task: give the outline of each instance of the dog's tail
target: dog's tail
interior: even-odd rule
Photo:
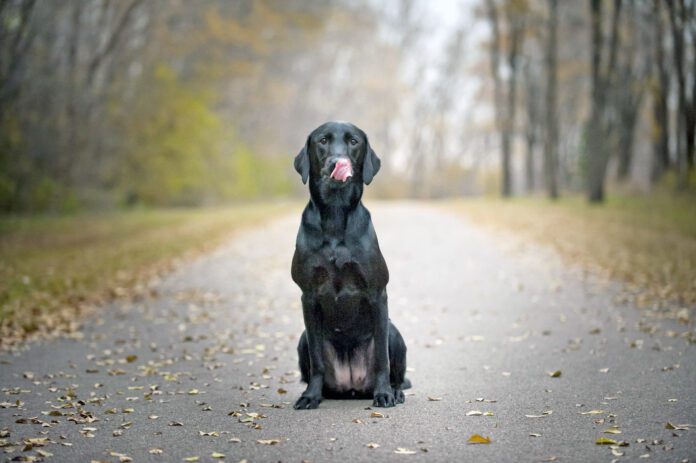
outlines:
[[[411,382],[408,378],[404,378],[404,380],[401,385],[401,389],[404,390],[408,389],[412,387],[412,383]]]

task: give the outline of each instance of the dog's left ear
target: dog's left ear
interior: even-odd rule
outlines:
[[[310,164],[308,151],[310,142],[309,136],[305,145],[302,149],[297,155],[294,160],[294,166],[296,170],[301,176],[303,184],[306,184],[309,176],[310,168]]]
[[[365,158],[363,162],[362,175],[363,181],[366,185],[370,184],[373,178],[377,173],[381,166],[381,162],[371,147],[366,136],[366,143],[367,141]]]

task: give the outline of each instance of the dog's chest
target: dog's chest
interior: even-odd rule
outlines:
[[[324,312],[328,314],[339,314],[356,313],[364,305],[366,294],[367,282],[363,266],[358,261],[356,253],[344,246],[327,246],[321,248],[321,252],[316,253],[312,267],[312,278],[320,304]]]

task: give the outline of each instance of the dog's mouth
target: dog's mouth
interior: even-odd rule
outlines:
[[[353,172],[352,165],[349,159],[345,158],[339,158],[336,162],[333,170],[330,175],[330,178],[342,182],[346,182],[349,178],[353,176]]]

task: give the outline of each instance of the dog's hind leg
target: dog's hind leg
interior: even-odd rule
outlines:
[[[306,383],[310,382],[309,381],[310,373],[310,368],[309,347],[305,330],[300,337],[297,349],[299,358],[299,366],[301,374],[301,380]]]
[[[404,403],[405,399],[403,389],[408,389],[411,385],[409,380],[405,378],[406,368],[406,345],[400,333],[394,324],[390,320],[389,325],[389,350],[390,372],[390,381],[393,391],[396,403]]]

